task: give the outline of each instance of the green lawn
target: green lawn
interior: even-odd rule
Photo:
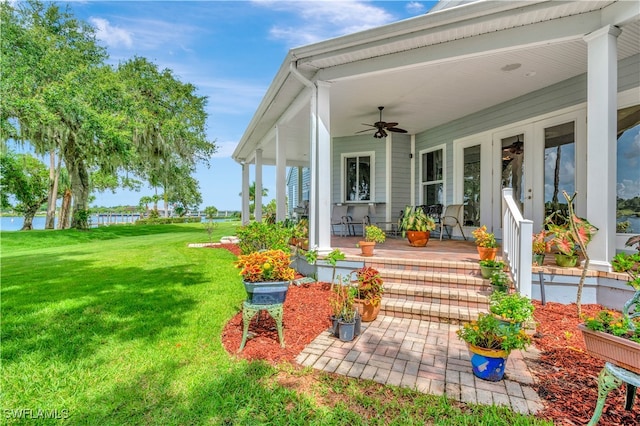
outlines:
[[[538,424],[534,419],[516,415],[501,407],[469,407],[412,391],[282,366],[276,368],[261,362],[250,363],[231,358],[222,347],[220,333],[225,324],[238,310],[245,294],[231,254],[224,250],[187,248],[189,242],[208,242],[208,236],[201,225],[110,226],[89,231],[1,232],[1,347],[2,423],[25,422],[14,416],[41,417],[27,424],[53,424],[60,420],[46,420],[47,416],[67,417],[67,424],[156,424],[163,425],[212,424],[219,425],[290,424],[435,424],[452,425]],[[215,230],[214,239],[233,234],[238,223],[223,223]],[[289,381],[308,384],[302,391],[285,383]]]

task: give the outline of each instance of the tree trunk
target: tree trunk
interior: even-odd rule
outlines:
[[[75,144],[73,140],[73,136],[70,136],[69,140],[66,146],[65,153],[65,161],[69,175],[71,185],[71,189],[74,200],[73,209],[71,220],[71,228],[82,229],[89,229],[88,214],[88,200],[90,189],[89,173],[82,159],[77,156],[75,152]]]
[[[72,198],[72,194],[70,190],[66,189],[63,196],[59,218],[58,229],[65,229],[69,227],[69,216]]]
[[[55,151],[50,151],[50,187],[48,197],[48,202],[46,219],[45,224],[45,229],[54,229],[57,198],[59,177],[60,175],[61,159],[59,159],[57,169],[55,165]]]
[[[33,219],[38,210],[39,206],[36,205],[34,208],[29,208],[24,214],[24,221],[21,230],[31,230],[33,229],[32,224]]]

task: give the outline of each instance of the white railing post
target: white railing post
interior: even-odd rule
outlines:
[[[522,295],[531,298],[532,291],[531,276],[533,221],[524,219],[513,197],[513,192],[512,188],[504,188],[502,200],[503,222],[503,258],[506,262],[509,268],[512,279],[518,292]]]

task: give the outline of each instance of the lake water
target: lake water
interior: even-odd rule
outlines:
[[[24,221],[22,217],[4,217],[0,217],[0,231],[19,231],[22,227]],[[45,222],[45,216],[35,216],[32,223],[34,229],[44,230]],[[122,223],[131,223],[131,215],[119,216],[113,215],[111,218],[111,222]],[[97,226],[98,222],[98,217],[94,215],[91,219],[92,226]],[[214,221],[219,222],[226,220],[224,219],[214,219]],[[57,226],[57,218],[54,225]]]
[[[21,229],[24,221],[22,217],[0,217],[0,231],[17,231]],[[45,226],[45,216],[35,216],[32,221],[33,229],[38,229],[43,230]],[[117,223],[131,222],[131,216],[112,216],[112,222],[117,220]],[[98,222],[98,217],[94,215],[95,216],[91,216],[91,222],[94,227]],[[56,217],[55,226],[57,226],[58,221]]]
[[[23,222],[23,217],[0,217],[0,231],[16,231],[21,229]],[[627,217],[621,217],[616,221],[620,222],[628,220],[631,224],[631,233],[640,233],[640,217],[632,216]],[[36,216],[33,220],[33,229],[44,229],[45,220],[45,216]],[[91,220],[94,225],[98,223],[97,220],[98,220],[97,216],[92,216]],[[130,219],[125,216],[124,220]],[[56,221],[56,227],[57,225],[57,219]]]

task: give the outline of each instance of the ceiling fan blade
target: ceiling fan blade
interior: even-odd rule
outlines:
[[[359,133],[369,132],[377,129],[373,128],[370,128],[372,129],[367,129],[356,132],[355,132],[356,134]]]
[[[407,133],[407,130],[401,129],[402,128],[391,127],[387,127],[386,131],[387,130],[391,132],[402,133]]]
[[[388,129],[392,127],[394,127],[398,125],[400,123],[394,122],[386,122],[388,123],[383,123],[383,126]]]

